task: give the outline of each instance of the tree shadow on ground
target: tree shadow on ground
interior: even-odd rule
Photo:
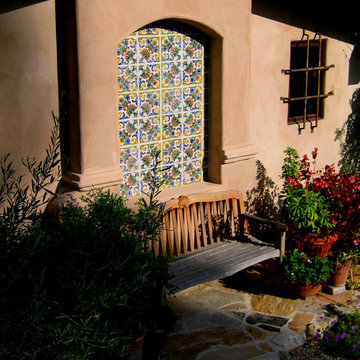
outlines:
[[[270,295],[282,298],[295,299],[286,288],[281,280],[281,273],[279,263],[279,259],[270,259],[245,269],[237,273],[222,280],[224,286],[233,289],[247,292],[253,294],[257,294]]]

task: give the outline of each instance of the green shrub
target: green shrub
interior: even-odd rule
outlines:
[[[2,347],[8,347],[9,339],[22,339],[22,347],[17,341],[9,350],[8,358],[21,359],[24,352],[30,355],[24,358],[81,359],[108,359],[124,356],[132,340],[138,336],[142,329],[154,326],[155,314],[159,308],[161,287],[167,283],[168,260],[163,257],[157,257],[151,252],[142,251],[145,239],[149,239],[150,233],[144,234],[150,215],[157,216],[154,212],[144,209],[141,216],[126,208],[124,199],[98,191],[91,194],[85,209],[72,205],[63,208],[61,222],[53,221],[44,215],[37,218],[25,241],[19,243],[7,265],[11,265],[11,270],[2,269],[6,274],[4,291],[2,297],[7,315],[3,320],[1,337]],[[153,232],[155,241],[158,229]]]
[[[26,159],[22,159],[22,164],[27,171],[30,179],[29,183],[25,182],[23,175],[18,176],[13,168],[13,161],[10,160],[10,154],[0,157],[0,207],[1,211],[0,220],[0,246],[4,245],[9,246],[9,242],[18,241],[26,232],[26,226],[30,223],[32,219],[48,201],[50,197],[55,195],[51,189],[55,182],[59,180],[61,175],[60,156],[60,120],[52,113],[54,125],[51,133],[50,142],[46,150],[46,154],[43,160],[39,161],[28,155]]]
[[[42,214],[38,211],[42,201],[35,202],[26,216],[20,211],[23,199],[34,198],[19,182],[12,188],[24,195],[6,199],[6,190],[3,197],[8,204],[1,216],[2,226],[7,229],[16,229],[7,232],[1,239],[2,248],[0,267],[0,359],[117,359],[125,357],[133,340],[139,336],[144,328],[156,328],[160,302],[160,291],[169,279],[167,257],[157,257],[147,249],[149,243],[158,240],[162,222],[162,208],[155,199],[159,184],[155,175],[149,199],[140,199],[137,212],[127,208],[124,198],[99,190],[93,190],[84,198],[86,206],[82,208],[71,203],[61,210],[61,220],[55,220],[46,213]],[[45,190],[39,181],[46,175],[44,170],[44,176],[35,180],[35,188],[40,193]],[[15,179],[11,164],[3,174],[10,174]],[[9,217],[9,207],[16,215]],[[16,227],[11,227],[13,223],[17,223]]]
[[[305,286],[310,284],[312,285],[316,285],[324,283],[327,279],[332,269],[332,264],[327,258],[314,256],[315,257],[309,257],[304,254],[297,249],[294,249],[292,254],[285,256],[282,263],[282,267],[283,277],[286,283]]]
[[[285,156],[282,168],[282,178],[284,181],[282,192],[280,197],[282,201],[282,212],[285,220],[301,234],[304,235],[308,233],[322,233],[334,227],[330,220],[330,207],[329,200],[321,194],[308,187],[308,178],[303,176],[304,173],[309,175],[310,178],[313,174],[313,171],[309,171],[309,165],[307,156],[305,154],[302,160],[299,160],[299,155],[295,149],[288,147],[284,152]],[[313,160],[317,155],[317,148],[313,153]]]

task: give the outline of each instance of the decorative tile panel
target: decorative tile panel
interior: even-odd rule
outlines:
[[[119,44],[117,51],[118,99],[119,119],[120,163],[124,176],[124,181],[121,187],[122,195],[133,196],[149,189],[149,172],[155,165],[154,160],[156,152],[160,153],[160,168],[169,170],[160,172],[164,182],[163,188],[183,185],[203,180],[203,174],[207,172],[204,167],[207,162],[204,142],[207,137],[206,87],[207,83],[205,76],[207,58],[205,36],[195,29],[179,22],[168,22],[164,21],[137,31]]]

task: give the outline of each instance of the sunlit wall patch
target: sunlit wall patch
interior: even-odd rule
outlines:
[[[121,195],[132,196],[147,190],[149,182],[148,172],[154,167],[153,155],[159,150],[161,159],[160,169],[170,167],[168,171],[161,173],[164,180],[164,188],[178,186],[202,181],[206,172],[204,167],[207,162],[204,141],[207,137],[207,119],[205,118],[207,103],[205,83],[204,74],[208,74],[206,53],[208,44],[206,36],[194,28],[178,22],[161,21],[140,29],[121,42],[117,47],[118,105],[120,151],[120,165],[124,175],[124,181],[121,187]]]

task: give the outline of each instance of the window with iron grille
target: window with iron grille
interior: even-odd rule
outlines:
[[[299,125],[299,130],[304,129],[306,122],[310,122],[312,129],[318,126],[318,120],[324,118],[324,106],[325,98],[333,94],[333,92],[325,93],[325,79],[326,71],[335,65],[326,66],[326,40],[322,40],[319,35],[319,39],[309,40],[307,34],[307,40],[291,41],[290,64],[290,69],[281,71],[289,76],[289,97],[281,97],[284,103],[288,103],[288,124],[295,123]]]

